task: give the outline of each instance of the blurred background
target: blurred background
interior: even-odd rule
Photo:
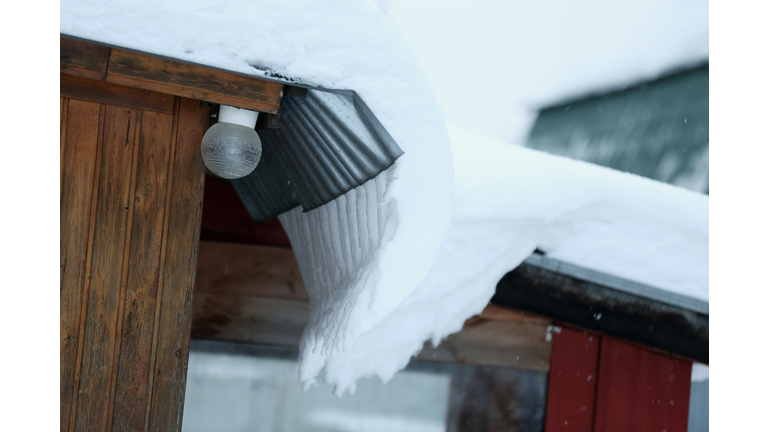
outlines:
[[[569,1],[549,0],[535,2],[479,0],[470,2],[426,0],[422,1],[380,0],[374,1],[403,34],[419,60],[435,90],[448,125],[512,144],[522,145],[626,171],[701,192],[708,193],[709,53],[709,3],[699,0],[606,1],[602,0]]]

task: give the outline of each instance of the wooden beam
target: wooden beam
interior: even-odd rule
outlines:
[[[217,294],[278,298],[307,301],[309,300],[294,254],[290,249],[260,246],[202,241],[200,245],[197,275],[196,291]]]
[[[236,342],[274,344],[297,347],[304,327],[309,320],[309,298],[303,285],[297,263],[291,249],[201,241],[193,316],[192,337]],[[490,304],[481,315],[467,320],[463,330],[449,337],[435,349],[428,342],[418,358],[423,360],[467,363],[548,371],[552,345],[547,336],[552,321],[543,317]]]
[[[104,80],[106,76],[108,60],[110,52],[109,47],[92,43],[60,37],[60,61],[61,73],[97,80]]]
[[[492,320],[474,317],[466,321],[462,330],[449,336],[435,349],[428,342],[417,356],[419,360],[456,362],[505,367],[511,367],[549,372],[551,353],[551,342],[547,340],[548,325],[544,323],[537,324],[514,321]]]
[[[174,96],[167,94],[124,86],[106,82],[69,75],[62,73],[60,77],[60,96],[100,103],[129,107],[167,113],[173,113]]]
[[[261,344],[269,344],[298,347],[301,335],[309,319],[309,305],[307,301],[242,295],[220,294],[198,291],[194,297],[192,337],[198,338]]]
[[[176,60],[114,48],[92,42],[88,42],[60,37],[60,53],[61,73],[96,80],[198,100],[228,105],[277,115],[279,109],[283,84],[262,79],[183,62]]]
[[[112,48],[106,79],[108,82],[151,90],[169,94],[263,112],[275,114],[279,111],[282,84],[172,60]]]

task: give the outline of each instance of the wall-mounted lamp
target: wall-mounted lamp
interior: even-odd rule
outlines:
[[[243,177],[251,173],[259,163],[262,151],[261,141],[255,129],[258,112],[241,109],[221,104],[219,114],[219,121],[208,129],[202,140],[201,152],[204,163],[217,176],[227,179],[234,179]]]

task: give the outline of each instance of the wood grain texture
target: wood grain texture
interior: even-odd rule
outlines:
[[[200,106],[198,100],[180,99],[178,106],[178,117],[175,141],[175,159],[167,236],[159,325],[157,335],[153,376],[152,403],[148,418],[148,431],[181,431],[192,316],[192,307],[198,250],[205,171],[198,145],[209,125],[210,108]]]
[[[214,293],[282,298],[307,301],[309,297],[304,286],[294,254],[290,249],[203,241],[200,245],[200,255],[197,273],[197,290]]]
[[[142,117],[139,143],[139,159],[135,191],[129,267],[123,320],[121,332],[121,342],[112,431],[143,430],[149,392],[149,382],[152,344],[159,273],[166,199],[167,177],[169,169],[172,115],[144,111]]]
[[[532,313],[492,304],[489,304],[481,313],[478,317],[484,319],[510,321],[535,324],[542,324],[547,325],[552,323],[551,319]]]
[[[83,41],[60,37],[60,57],[61,73],[64,73],[91,79],[101,80],[105,79],[110,51],[109,47]]]
[[[205,292],[195,292],[192,329],[192,337],[249,343],[259,343],[289,346],[298,346],[302,332],[309,320],[309,304],[305,301],[250,296],[217,294]]]
[[[431,361],[443,361],[505,367],[511,367],[548,372],[550,366],[551,342],[546,341],[547,324],[524,323],[512,321],[490,320],[474,317],[466,321],[462,330],[447,337],[435,349],[427,342],[416,358]]]
[[[88,277],[85,273],[92,206],[93,186],[96,167],[100,113],[100,104],[73,100],[69,102],[67,124],[65,134],[66,145],[64,150],[60,208],[60,424],[63,429],[68,428],[72,418],[73,394],[77,384],[75,379],[78,366],[80,327],[84,284]]]
[[[198,145],[209,124],[210,109],[193,100],[178,100],[168,113],[136,109],[132,97],[114,93],[107,98],[96,93],[101,103],[60,96],[61,208],[61,317],[60,370],[61,430],[180,430],[184,395],[196,258],[202,208],[204,170]],[[98,90],[101,83],[85,83]],[[72,82],[72,77],[62,76],[62,82]]]
[[[225,104],[252,110],[276,114],[279,108],[282,84],[167,59],[112,48],[110,56],[106,80],[113,83],[146,89],[209,102]]]
[[[61,74],[60,79],[60,95],[71,98],[140,109],[169,113],[173,113],[174,96],[148,90],[140,89],[89,79]]]
[[[131,258],[130,254],[132,243],[131,233],[133,232],[133,226],[135,209],[136,185],[138,177],[139,155],[140,146],[138,144],[140,140],[141,122],[143,115],[143,111],[138,111],[136,118],[136,124],[134,128],[133,153],[130,180],[126,233],[123,252],[124,257],[121,272],[121,281],[119,297],[119,304],[116,319],[115,339],[112,356],[113,357],[109,396],[109,410],[106,430],[111,430],[115,411],[115,400],[117,393],[118,376],[120,369],[120,364],[124,318],[129,269]]]
[[[303,285],[297,263],[291,250],[273,247],[202,241],[200,247],[192,329],[192,336],[196,338],[243,342],[297,346],[303,330],[309,319],[308,295]],[[551,320],[538,316],[489,304],[481,315],[467,320],[462,331],[448,337],[436,349],[427,344],[417,358],[432,361],[445,361],[520,368],[541,371],[549,370],[551,343],[545,339]]]
[[[136,111],[125,107],[106,106],[105,111],[104,131],[99,173],[91,278],[85,327],[76,423],[76,430],[96,429],[106,430],[109,408],[110,385],[118,308],[120,301],[120,288],[128,209],[129,190],[132,164],[134,131],[136,124]]]
[[[562,431],[583,432],[592,432],[593,424],[601,337],[591,334],[566,328],[562,328],[560,332],[553,333],[552,359],[547,392],[547,407],[544,432],[558,432]]]
[[[64,165],[64,159],[66,144],[66,138],[68,119],[69,98],[60,97],[60,200],[63,185]]]
[[[687,428],[690,392],[691,362],[657,354],[622,342],[613,337],[603,337],[601,343],[594,432],[621,431],[633,432],[649,431],[686,432]]]

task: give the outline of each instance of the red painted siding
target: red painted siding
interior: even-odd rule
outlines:
[[[686,432],[687,428],[690,391],[691,362],[675,359],[624,343],[615,338],[602,337],[594,431],[599,432],[607,431],[668,432]]]
[[[672,358],[623,342],[619,339],[563,328],[561,332],[553,334],[553,343],[544,432],[578,431],[583,432],[687,432],[690,391],[691,362]]]
[[[591,432],[593,428],[593,423],[600,343],[600,337],[583,332],[563,328],[560,333],[553,333],[553,343],[551,365],[549,377],[547,403],[547,410],[545,422],[545,432]]]

